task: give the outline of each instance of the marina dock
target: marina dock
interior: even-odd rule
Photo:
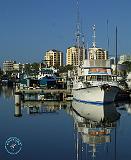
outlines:
[[[60,101],[71,100],[72,94],[71,96],[71,91],[66,89],[55,89],[33,88],[28,88],[20,89],[16,88],[15,95],[15,102],[16,104],[20,104],[20,101]]]
[[[37,88],[39,89],[35,88],[30,88],[32,89],[28,88],[26,89],[17,89],[16,92],[26,93],[30,94],[34,94],[47,93],[57,93],[55,94],[60,93],[68,94],[72,92],[70,91],[69,91],[66,89],[47,89]]]

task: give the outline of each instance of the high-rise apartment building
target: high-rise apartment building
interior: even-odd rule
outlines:
[[[16,71],[21,72],[23,68],[23,65],[20,63],[17,64],[16,61],[12,61],[10,60],[8,61],[4,61],[3,66],[3,70],[5,73],[8,72],[12,72]]]
[[[55,66],[53,67],[63,66],[63,52],[56,50],[52,49],[54,50],[50,50],[45,53],[44,60],[48,66]]]
[[[83,61],[87,58],[86,54],[87,56],[87,50],[86,49],[81,47],[82,48],[77,49],[79,48],[75,46],[71,47],[70,46],[67,50],[66,57],[66,65],[72,65],[77,66],[78,64],[78,59],[80,59],[80,62],[83,63]],[[80,56],[78,56],[78,53],[80,53]]]
[[[93,47],[94,48],[89,48],[89,57],[87,58],[92,59],[98,60],[97,59],[107,60],[108,58],[108,51],[105,50],[101,48]]]
[[[4,61],[3,66],[3,70],[4,72],[13,71],[14,70],[13,65],[17,62],[13,61],[9,60],[10,61]]]

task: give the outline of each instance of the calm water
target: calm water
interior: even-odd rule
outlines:
[[[131,160],[131,136],[131,106],[129,103],[113,104],[106,106],[93,106],[85,104],[81,104],[77,102],[67,103],[67,104],[55,102],[47,103],[30,102],[22,103],[21,109],[22,117],[14,117],[15,110],[19,109],[15,105],[13,93],[12,89],[5,88],[1,88],[0,91],[0,160],[53,160],[93,160],[91,159],[100,160]],[[13,155],[7,152],[5,148],[5,144],[6,140],[11,137],[18,137],[22,144],[22,148],[18,154]],[[100,120],[105,119],[102,121]]]

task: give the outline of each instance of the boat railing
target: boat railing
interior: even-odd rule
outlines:
[[[116,86],[120,85],[116,82],[112,81],[88,81],[88,85],[91,86],[101,86],[105,84],[107,84],[111,86]]]

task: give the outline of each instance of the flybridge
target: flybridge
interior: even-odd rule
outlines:
[[[111,71],[110,60],[97,59],[93,60],[91,59],[89,60],[85,60],[83,65],[82,67],[83,71],[82,74],[86,76],[89,75],[111,75]]]
[[[107,68],[111,68],[110,64],[110,60],[97,59],[93,60],[95,59],[91,59],[89,60],[85,60],[83,66],[83,68],[89,68],[93,67],[93,68],[95,67],[100,68],[98,67],[103,68],[101,67]]]

